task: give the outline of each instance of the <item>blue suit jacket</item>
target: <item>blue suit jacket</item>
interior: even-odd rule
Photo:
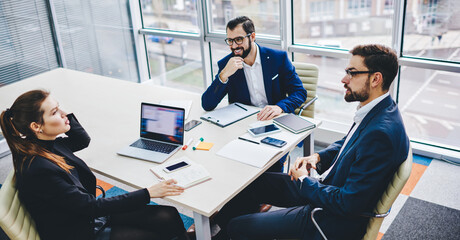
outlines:
[[[375,106],[365,117],[348,143],[331,171],[322,183],[315,179],[305,178],[303,183],[297,182],[301,190],[301,194],[312,207],[321,207],[325,210],[318,213],[319,223],[329,239],[361,239],[365,232],[369,219],[358,215],[364,212],[372,212],[378,201],[401,163],[407,158],[409,143],[400,113],[395,102],[388,96]],[[343,144],[346,137],[319,152],[320,162],[317,166],[319,173],[326,171],[333,163]],[[322,239],[311,222],[307,228],[312,233],[316,233],[315,239]]]
[[[306,100],[307,93],[303,86],[301,81],[288,57],[286,52],[259,46],[265,89],[268,102],[269,105],[277,105],[285,112],[292,112]],[[219,70],[214,80],[202,96],[202,106],[204,110],[209,111],[214,109],[228,93],[229,103],[238,102],[252,106],[243,68],[238,70],[228,79],[227,84],[223,84],[219,79],[219,74],[233,55],[229,54],[218,62]]]

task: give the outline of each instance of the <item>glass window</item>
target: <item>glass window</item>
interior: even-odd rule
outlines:
[[[161,37],[162,41],[157,41],[149,39],[149,35],[146,35],[146,40],[151,76],[154,83],[195,92],[202,93],[203,91],[203,77],[200,47],[200,41],[180,39],[168,37]]]
[[[357,102],[347,103],[344,99],[345,90],[341,81],[345,74],[344,70],[348,63],[348,59],[343,59],[311,55],[308,54],[294,53],[294,61],[316,64],[319,68],[319,78],[317,88],[318,99],[315,104],[315,118],[319,118],[325,120],[343,124],[349,127],[353,121],[353,117],[356,111]],[[346,127],[344,131],[348,130]]]
[[[49,20],[49,11],[46,1],[35,1],[33,2],[27,1],[2,0],[0,3],[0,87],[4,85],[18,81],[59,67],[58,59],[57,59],[52,31]]]
[[[143,24],[144,28],[149,28],[170,30],[186,32],[199,33],[200,31],[198,27],[197,16],[197,0],[141,0],[142,16]]]
[[[139,77],[136,56],[134,46],[132,23],[129,17],[129,5],[127,0],[114,2],[110,0],[88,1],[81,0],[77,1],[55,0],[53,2],[55,9],[59,32],[62,41],[63,55],[69,69],[92,73],[130,81],[139,82]]]
[[[314,45],[332,48],[350,49],[359,44],[378,43],[390,46],[392,41],[391,37],[393,24],[393,16],[394,14],[392,1],[369,0],[345,0],[341,1],[333,0],[293,0],[294,7],[293,9],[294,43],[299,44]]]
[[[425,0],[423,1],[410,1],[406,8],[404,33],[403,54],[408,56],[439,59],[460,62],[460,29],[460,1],[436,0]]]
[[[219,70],[217,63],[217,62],[230,53],[229,46],[225,44],[223,40],[222,39],[222,43],[211,43],[211,51],[212,71],[213,81],[215,76]]]
[[[399,107],[402,113],[406,129],[411,139],[448,147],[460,150],[460,101],[460,73],[447,72],[410,67],[402,67],[401,76],[401,81],[399,89]]]
[[[257,1],[227,0],[212,0],[211,22],[211,31],[225,32],[226,25],[228,21],[238,16],[247,16],[253,20],[255,25],[256,33],[261,34],[273,35],[279,38],[280,32],[280,17],[279,0]]]

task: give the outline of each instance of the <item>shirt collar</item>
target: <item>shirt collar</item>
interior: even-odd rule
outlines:
[[[256,58],[254,64],[251,66],[250,66],[247,64],[243,62],[243,66],[247,68],[249,68],[253,67],[257,64],[261,64],[261,60],[260,56],[259,52],[260,54],[260,50],[257,43],[256,45],[255,43],[256,49]]]
[[[364,118],[368,113],[371,110],[380,102],[386,97],[389,95],[389,90],[388,92],[373,100],[364,106],[358,105],[357,110],[354,117],[354,122],[357,124],[359,124]]]

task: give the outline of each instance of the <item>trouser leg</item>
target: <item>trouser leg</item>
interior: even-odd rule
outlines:
[[[233,240],[256,239],[280,239],[301,238],[302,236],[308,221],[310,221],[309,214],[310,210],[310,206],[300,206],[263,213],[257,213],[240,216],[232,219],[227,228],[229,237]]]
[[[281,207],[290,207],[306,205],[306,200],[301,197],[298,189],[295,183],[290,180],[290,176],[280,173],[264,173],[245,189],[225,205],[218,214],[215,219],[219,226],[224,229],[232,218],[243,215],[257,212],[260,204],[265,203]]]
[[[149,239],[172,239],[183,236],[185,232],[185,228],[178,212],[174,207],[154,205],[147,205],[144,207],[137,210],[119,214],[112,215],[110,221],[110,225],[112,229],[111,234],[111,240],[124,239],[134,239],[138,240]]]

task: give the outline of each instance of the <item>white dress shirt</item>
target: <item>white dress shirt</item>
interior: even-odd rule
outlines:
[[[243,62],[243,69],[245,74],[246,80],[248,87],[251,101],[252,105],[259,107],[264,107],[269,104],[266,95],[262,68],[259,48],[256,43],[256,58],[254,64],[251,66]]]

